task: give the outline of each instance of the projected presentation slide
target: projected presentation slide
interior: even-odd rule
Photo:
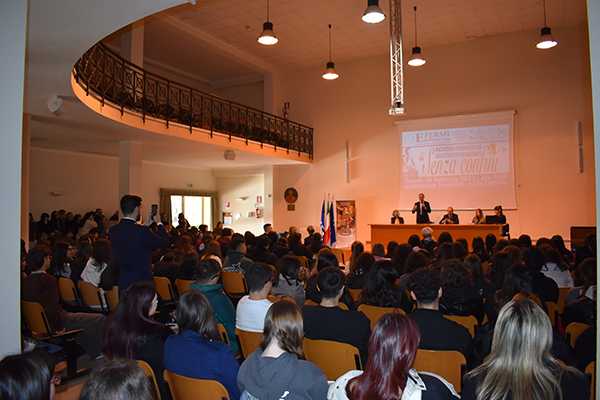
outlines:
[[[401,192],[403,197],[408,196],[415,199],[418,192],[424,192],[431,202],[434,208],[444,208],[450,205],[456,208],[492,208],[499,203],[507,208],[514,207],[515,199],[513,164],[512,133],[510,124],[501,124],[471,127],[401,132],[402,171],[401,178]]]

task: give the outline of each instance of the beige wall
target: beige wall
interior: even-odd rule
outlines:
[[[262,110],[264,106],[263,101],[263,81],[251,83],[212,89],[210,92],[218,96],[241,104],[247,106]]]
[[[64,209],[81,213],[96,208],[103,208],[108,215],[118,209],[118,159],[115,157],[36,148],[31,148],[30,181],[30,209],[36,219],[44,212],[49,212],[56,209]],[[192,169],[154,163],[144,162],[142,168],[142,195],[145,207],[149,210],[150,204],[159,204],[159,188],[214,191],[216,187],[214,178],[210,170]]]
[[[337,199],[356,199],[357,205],[358,239],[370,240],[369,223],[386,223],[393,208],[409,208],[414,199],[399,199],[400,165],[399,133],[394,126],[394,120],[487,112],[513,109],[517,111],[515,130],[515,162],[518,210],[507,212],[513,235],[527,232],[536,237],[558,233],[568,236],[571,225],[593,225],[595,220],[594,169],[591,94],[586,32],[581,28],[555,31],[561,45],[544,53],[533,46],[537,35],[533,31],[480,39],[445,47],[427,49],[428,64],[420,69],[408,68],[406,72],[405,100],[407,113],[402,117],[389,117],[389,61],[387,55],[348,63],[338,62],[341,79],[331,82],[321,80],[318,68],[287,73],[278,96],[290,102],[293,118],[315,127],[315,163],[310,166],[280,166],[274,168],[274,224],[280,228],[318,223],[321,203],[324,193],[333,193]],[[583,123],[585,154],[585,169],[582,175],[578,170],[577,120]],[[299,189],[299,199],[294,212],[287,211],[282,193],[288,185]],[[344,141],[349,139],[351,150],[351,181],[347,185],[344,174]],[[434,204],[438,209],[447,205]],[[411,223],[414,217],[405,215]]]
[[[222,221],[222,212],[231,212],[234,217],[233,224],[229,226],[236,232],[243,233],[248,230],[257,235],[262,234],[263,230],[264,218],[248,217],[248,212],[256,211],[256,200],[259,195],[263,197],[263,207],[265,196],[265,176],[261,174],[256,175],[242,176],[217,177],[218,205],[219,214],[218,219]],[[225,208],[225,202],[229,202],[230,208]],[[239,214],[240,218],[236,218],[236,214]]]

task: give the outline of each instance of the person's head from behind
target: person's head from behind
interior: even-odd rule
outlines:
[[[254,297],[262,299],[266,299],[272,288],[274,277],[274,268],[268,264],[257,262],[250,265],[245,274],[245,278],[247,283],[250,294]]]
[[[132,195],[126,195],[121,198],[120,203],[120,207],[123,217],[132,218],[138,220],[140,216],[140,209],[142,202],[141,197]]]
[[[391,259],[395,251],[399,245],[398,242],[394,241],[389,241],[387,246],[386,253],[386,257],[387,257]]]
[[[481,376],[481,383],[477,390],[480,399],[504,399],[507,393],[511,393],[513,399],[530,399],[537,400],[558,398],[560,387],[556,373],[562,369],[558,362],[554,359],[550,352],[553,340],[552,326],[546,313],[537,305],[529,299],[521,296],[505,304],[500,311],[494,330],[491,352],[482,365],[470,373],[473,376]]]
[[[337,267],[327,267],[320,271],[317,276],[317,287],[321,295],[323,300],[332,301],[339,301],[339,300],[343,293],[344,287],[344,273]]]
[[[395,287],[395,281],[399,278],[399,273],[394,267],[391,261],[383,260],[375,263],[374,267],[368,274],[361,296],[361,301],[370,304],[378,306],[387,306],[386,302],[394,301],[396,296],[397,291]]]
[[[550,245],[544,244],[545,245],[541,245],[539,249],[544,257],[545,263],[552,263],[557,265],[561,267],[563,263],[561,254],[555,248]]]
[[[150,333],[147,328],[150,326],[155,326],[155,322],[150,318],[156,313],[158,305],[158,298],[152,282],[137,282],[128,287],[121,298],[116,310],[114,314],[110,316],[105,330],[104,347],[103,352],[110,358],[119,357],[128,358],[132,358],[134,353],[135,344],[139,337]]]
[[[476,254],[469,254],[464,260],[465,266],[468,268],[473,279],[476,280],[483,278],[483,274],[482,265],[480,257]]]
[[[377,257],[385,257],[385,248],[383,244],[381,243],[377,243],[373,245],[372,250],[372,254]]]
[[[220,340],[220,336],[217,329],[217,325],[211,305],[205,295],[196,290],[190,290],[180,297],[175,314],[175,318],[179,327],[179,333],[187,330],[195,332],[205,339],[212,340]]]
[[[242,234],[233,234],[229,243],[229,250],[231,251],[238,252],[244,254],[245,254],[247,250],[244,236],[240,235]]]
[[[407,244],[408,243],[411,247],[412,248],[418,247],[421,245],[421,241],[418,235],[414,234],[410,236],[409,236]]]
[[[458,290],[465,289],[472,286],[472,276],[468,267],[461,260],[456,259],[443,262],[440,266],[440,281],[444,292],[456,289]]]
[[[351,270],[350,273],[355,273],[361,275],[369,272],[375,264],[375,260],[372,254],[368,252],[364,252],[358,257],[354,266],[351,266]]]
[[[306,229],[309,236],[313,235],[315,233],[315,229],[312,225],[308,225]]]
[[[528,297],[533,291],[531,273],[524,264],[517,264],[507,269],[504,275],[504,279],[502,287],[498,295],[502,297],[497,299],[498,304],[503,304],[511,299],[518,294],[522,294]]]
[[[97,264],[109,263],[111,258],[111,244],[109,240],[105,239],[99,239],[94,242],[93,247],[93,251],[92,256]]]
[[[540,250],[536,248],[532,247],[527,249],[523,251],[522,256],[523,261],[529,270],[535,273],[540,272],[545,262],[544,256]]]
[[[400,399],[406,386],[409,372],[413,365],[420,340],[420,334],[416,323],[409,317],[396,312],[383,315],[376,324],[370,338],[368,347],[369,357],[363,374],[350,380],[346,389],[351,399],[362,400],[377,400]]]
[[[197,269],[196,280],[201,284],[206,285],[213,284],[217,284],[221,276],[221,268],[217,261],[212,259],[208,259],[203,261],[198,264]]]
[[[329,249],[323,249],[318,253],[317,264],[317,270],[320,271],[325,268],[330,267],[338,267],[338,260],[335,254]]]
[[[50,267],[52,258],[50,250],[47,246],[43,245],[38,245],[31,249],[27,255],[27,267],[30,272],[39,271],[46,271]]]
[[[532,246],[532,241],[530,236],[526,234],[521,234],[518,239],[519,243],[519,246],[523,248],[531,248]]]
[[[451,244],[453,241],[453,239],[450,233],[448,232],[442,232],[438,237],[438,244],[449,243]]]
[[[436,252],[437,258],[437,259],[441,261],[451,259],[455,257],[454,252],[453,245],[452,243],[444,242],[439,245]]]
[[[53,371],[54,367],[50,361],[50,359],[40,352],[35,351],[33,352],[7,356],[0,361],[0,399],[39,400],[52,400],[54,396]]]
[[[154,400],[154,396],[153,389],[148,378],[142,369],[137,365],[135,361],[129,360],[119,359],[106,362],[92,372],[83,387],[79,399],[82,400]]]
[[[297,256],[287,255],[278,260],[278,269],[280,274],[290,283],[293,281],[298,281],[301,267],[300,261]]]
[[[596,259],[591,257],[583,260],[577,267],[575,271],[575,276],[576,284],[586,289],[592,286],[596,286],[597,278]]]
[[[454,257],[458,259],[463,260],[466,256],[468,253],[466,243],[465,245],[466,239],[464,243],[463,240],[465,239],[457,239],[452,245]]]
[[[364,251],[364,246],[362,242],[358,241],[354,241],[351,245],[351,255],[353,259],[356,258],[361,255]]]
[[[486,235],[485,242],[485,246],[487,250],[487,252],[491,254],[495,248],[495,247],[497,243],[497,237],[493,234],[489,233],[491,234]]]
[[[471,245],[473,253],[480,254],[484,253],[485,251],[485,243],[482,237],[478,236],[473,238]]]
[[[441,286],[440,273],[439,269],[430,267],[422,268],[412,273],[409,280],[409,287],[411,298],[417,302],[419,308],[423,308],[438,309],[439,305],[439,300],[442,295],[442,290]]]
[[[281,300],[271,305],[265,317],[264,326],[264,337],[261,346],[263,350],[275,346],[286,352],[294,354],[300,358],[304,358],[303,347],[302,347],[304,335],[303,326],[303,319],[301,311],[293,301],[285,300]]]
[[[404,267],[404,273],[411,273],[417,270],[425,267],[430,264],[431,260],[427,253],[423,251],[412,251],[408,256],[405,262]]]

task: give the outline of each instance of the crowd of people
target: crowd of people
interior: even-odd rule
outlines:
[[[118,398],[152,399],[152,391],[133,360],[144,360],[153,368],[163,400],[171,397],[163,376],[164,369],[187,377],[216,380],[225,387],[231,399],[414,399],[417,394],[426,400],[459,398],[453,386],[440,376],[412,368],[418,350],[456,350],[468,361],[462,389],[462,399],[589,399],[589,385],[582,371],[595,357],[596,317],[596,237],[590,236],[583,247],[570,251],[560,236],[533,240],[525,234],[516,239],[474,238],[473,243],[427,228],[404,243],[372,244],[370,252],[362,242],[354,242],[347,265],[343,265],[331,248],[324,246],[319,233],[309,226],[305,238],[296,227],[278,233],[267,223],[262,235],[236,233],[221,225],[210,231],[207,226],[192,227],[181,214],[178,226],[168,226],[155,214],[148,217],[148,226],[136,223],[140,218],[141,198],[127,195],[122,199],[120,214],[107,220],[100,209],[79,219],[63,211],[43,215],[32,236],[36,243],[28,252],[22,248],[22,299],[42,303],[54,329],[83,329],[77,340],[87,355],[102,361],[86,382],[81,399],[96,399],[102,392],[135,391],[135,396]],[[0,363],[0,398],[49,399],[53,390],[52,362],[37,351],[4,358]],[[303,346],[303,338],[343,342],[358,348],[364,371],[351,370],[332,383],[315,364],[305,360]],[[107,291],[118,285],[121,299],[115,311],[107,316],[97,313],[69,311],[58,295],[58,277],[82,280]],[[191,291],[179,296],[174,312],[158,297],[151,277],[192,280]],[[264,333],[261,347],[240,363],[240,348],[235,330]],[[231,297],[223,290],[222,272],[241,272],[249,292],[240,298]],[[545,302],[558,302],[560,288],[570,288],[560,326],[551,324]],[[371,330],[370,320],[356,308],[363,304],[402,310],[384,315]],[[564,326],[576,321],[590,325],[572,348],[565,339]],[[474,336],[463,326],[445,317],[446,315],[474,316],[480,325]],[[223,343],[216,324],[224,325],[230,343]],[[13,397],[15,392],[32,394]]]

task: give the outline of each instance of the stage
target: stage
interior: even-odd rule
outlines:
[[[386,247],[388,242],[395,241],[400,244],[407,243],[408,239],[411,235],[415,234],[422,238],[421,230],[425,227],[430,227],[433,231],[433,236],[436,240],[440,233],[447,232],[451,234],[454,240],[461,238],[467,240],[470,248],[473,238],[478,237],[484,238],[489,234],[494,234],[499,240],[501,237],[503,225],[497,224],[468,224],[470,225],[450,224],[439,225],[433,224],[371,224],[371,246],[377,243],[383,243]]]

